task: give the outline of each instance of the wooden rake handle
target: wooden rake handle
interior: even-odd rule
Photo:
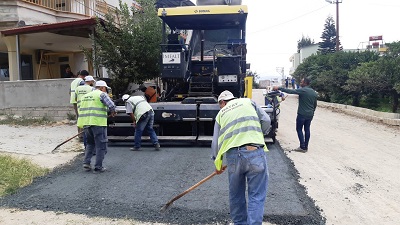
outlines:
[[[165,211],[172,203],[188,193],[196,188],[216,175],[217,175],[217,172],[215,171],[200,181],[183,192],[176,196],[167,203],[165,205],[161,210],[161,211]],[[225,170],[227,166],[223,166],[221,170],[223,171]]]
[[[71,137],[58,145],[53,149],[51,153],[53,153],[54,155],[55,150],[61,146],[62,145],[66,143],[79,135],[85,132],[83,131],[81,132],[80,132],[77,134]]]

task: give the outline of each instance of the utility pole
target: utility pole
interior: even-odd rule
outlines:
[[[336,4],[336,50],[337,52],[340,51],[340,47],[339,34],[339,3],[342,3],[342,0],[324,0],[327,2],[332,4]]]

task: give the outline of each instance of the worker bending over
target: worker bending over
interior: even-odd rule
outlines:
[[[126,94],[121,98],[125,102],[126,112],[132,119],[133,123],[135,127],[134,148],[131,148],[132,151],[139,151],[141,146],[141,138],[144,130],[146,130],[149,135],[152,142],[156,150],[160,150],[160,145],[156,134],[153,128],[154,120],[154,112],[151,106],[146,100],[144,96],[131,96]]]
[[[254,102],[247,98],[242,98],[236,99],[230,91],[224,91],[218,96],[218,100],[221,110],[217,113],[212,144],[212,157],[214,160],[217,174],[221,173],[223,154],[226,154],[229,184],[230,214],[234,224],[250,224],[248,225],[262,224],[264,209],[264,205],[267,193],[268,179],[268,170],[266,154],[267,148],[264,141],[264,134],[268,134],[271,126],[271,122],[269,116]],[[247,183],[248,205],[246,202],[246,179]]]

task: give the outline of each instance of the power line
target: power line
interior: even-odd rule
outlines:
[[[326,5],[317,9],[304,14],[294,18],[278,24],[268,27],[264,28],[260,30],[249,33],[250,34],[252,34],[260,32],[276,27],[293,21],[297,19],[305,16],[320,10],[330,5]]]

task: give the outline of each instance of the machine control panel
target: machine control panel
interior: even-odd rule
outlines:
[[[237,82],[237,75],[219,75],[218,79],[219,83],[226,83]]]

